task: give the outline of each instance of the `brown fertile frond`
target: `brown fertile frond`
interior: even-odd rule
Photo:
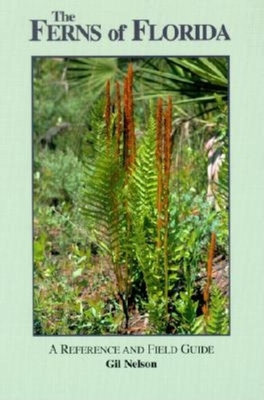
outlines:
[[[136,139],[134,125],[134,114],[133,91],[133,73],[132,64],[130,64],[128,70],[127,76],[125,77],[124,84],[124,164],[126,171],[132,170],[131,169],[134,164],[136,153]]]
[[[160,98],[159,97],[157,105],[156,120],[156,158],[158,167],[162,160],[163,136],[162,138],[162,99]]]
[[[128,122],[127,118],[128,110],[128,99],[127,101],[128,95],[128,88],[127,90],[128,84],[128,82],[127,75],[124,80],[124,84],[123,101],[123,164],[126,171],[127,171],[128,167],[128,133],[129,135],[128,126]]]
[[[172,125],[172,101],[170,96],[168,100],[168,105],[164,116],[165,124],[165,130],[164,151],[164,162],[165,174],[167,182],[168,182],[170,177],[171,157],[171,153],[172,143],[171,139]]]
[[[133,69],[132,64],[130,64],[128,70],[128,99],[129,123],[129,127],[130,147],[130,166],[134,165],[135,160],[136,146],[136,141],[134,123],[134,109],[133,88]]]
[[[119,157],[120,153],[121,140],[122,122],[122,111],[121,102],[120,85],[118,81],[116,83],[116,104],[117,118],[116,131],[117,149],[117,154]]]

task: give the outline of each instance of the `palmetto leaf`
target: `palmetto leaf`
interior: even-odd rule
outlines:
[[[82,89],[89,93],[89,97],[94,98],[98,98],[105,90],[105,84],[107,80],[113,82],[120,78],[124,76],[124,74],[119,67],[118,60],[117,58],[75,58],[69,59],[68,66],[68,70],[67,74],[69,81],[72,85],[78,85],[82,86]]]
[[[171,95],[178,104],[190,102],[216,103],[216,95],[226,101],[228,89],[228,61],[226,57],[204,57],[178,58],[166,57],[164,58],[78,58],[69,59],[68,68],[68,78],[71,83],[82,85],[92,99],[99,97],[103,93],[105,86],[105,82],[108,80],[113,83],[117,80],[122,82],[128,63],[132,61],[134,65],[135,81],[135,100],[144,99]],[[110,86],[114,89],[114,84]]]
[[[169,94],[175,97],[177,104],[191,102],[200,102],[209,103],[216,102],[216,95],[223,100],[227,100],[228,78],[228,66],[227,59],[223,57],[219,58],[166,58],[159,64],[149,61],[149,66],[145,65],[140,71],[142,75],[142,81],[146,82],[147,86],[143,97],[146,98]],[[185,98],[179,98],[179,94]]]
[[[225,70],[223,66],[227,66],[226,64],[226,59],[223,58],[221,64],[222,68],[219,68],[220,59],[214,58],[208,58],[204,57],[204,58],[175,59],[169,59],[169,62],[182,67],[188,74],[194,78],[196,76],[198,81],[198,76],[205,82],[211,85],[218,85],[226,88],[228,83],[227,76],[227,68]],[[217,60],[217,62],[214,61]]]

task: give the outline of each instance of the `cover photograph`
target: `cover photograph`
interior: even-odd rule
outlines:
[[[1,278],[0,283],[1,314],[0,343],[0,400],[36,399],[41,400],[124,400],[140,399],[167,400],[261,400],[264,395],[263,375],[264,371],[263,220],[264,181],[262,175],[264,151],[263,134],[264,45],[263,32],[264,8],[260,0],[250,2],[204,1],[199,2],[119,0],[36,2],[25,0],[22,6],[17,2],[1,4],[1,40],[0,215]]]
[[[33,152],[34,236],[34,335],[173,334],[203,334],[224,335],[229,333],[229,210],[228,91],[229,57],[95,58],[45,58],[32,59],[33,95]]]

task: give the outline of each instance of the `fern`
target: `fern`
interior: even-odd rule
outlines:
[[[209,314],[208,318],[206,322],[206,333],[208,334],[221,335],[225,335],[229,333],[229,322],[226,297],[222,293],[220,289],[214,284],[211,288],[211,294],[209,306]]]
[[[177,333],[182,334],[201,334],[203,331],[203,317],[197,317],[198,301],[192,300],[193,290],[191,289],[190,293],[186,292],[180,292],[179,297],[174,303],[175,309],[175,313],[174,317],[176,322],[177,329],[178,329]]]
[[[166,297],[164,291],[164,286],[165,278],[163,249],[157,247],[157,187],[158,183],[157,176],[156,153],[156,124],[154,118],[150,115],[147,130],[143,137],[138,150],[135,166],[128,189],[129,195],[129,207],[131,215],[132,227],[132,241],[134,254],[136,263],[142,272],[146,286],[148,301],[147,305],[151,323],[155,325],[156,332],[164,331],[166,323],[164,319],[164,315],[166,307],[164,302]]]
[[[126,318],[126,329],[128,325],[128,301],[130,288],[140,287],[144,286],[144,295],[150,318],[150,325],[155,327],[157,333],[169,330],[169,305],[173,310],[177,333],[198,334],[205,332],[220,333],[228,331],[228,321],[225,311],[225,300],[217,290],[212,291],[209,316],[199,316],[199,302],[195,300],[194,283],[197,277],[199,249],[197,245],[199,237],[204,233],[196,228],[196,233],[189,230],[187,218],[184,234],[177,232],[180,226],[176,221],[172,224],[170,220],[172,209],[170,191],[171,133],[172,106],[170,99],[166,110],[158,101],[156,119],[150,114],[147,129],[140,142],[135,144],[132,85],[132,70],[130,70],[124,84],[123,115],[119,90],[117,90],[116,114],[110,112],[110,92],[109,81],[107,84],[105,114],[105,122],[99,123],[95,115],[93,123],[96,150],[94,163],[85,166],[85,177],[83,191],[83,210],[90,228],[94,233],[98,245],[110,256]],[[177,293],[171,298],[172,289],[176,289]],[[180,286],[177,281],[182,278],[183,282]],[[180,257],[176,252],[180,249]]]
[[[148,128],[142,139],[141,143],[139,147],[134,172],[132,176],[130,186],[129,203],[131,214],[136,216],[138,221],[144,221],[145,217],[150,215],[153,211],[155,206],[157,187],[157,174],[155,162],[155,150],[156,146],[155,137],[155,120],[150,116]]]
[[[120,208],[122,208],[122,204],[120,197],[123,181],[123,177],[118,164],[114,158],[109,156],[106,151],[102,151],[96,159],[94,167],[90,165],[85,165],[85,179],[83,191],[83,213],[87,216],[90,227],[96,230],[98,236],[108,247],[109,252],[111,253],[114,242],[114,237],[121,228],[122,222],[121,218],[122,214]]]

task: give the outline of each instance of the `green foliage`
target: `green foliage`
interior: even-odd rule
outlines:
[[[157,233],[156,220],[157,222],[156,204],[157,182],[157,174],[155,156],[155,123],[151,115],[149,121],[148,128],[139,146],[136,162],[129,187],[129,207],[131,216],[132,226],[131,239],[136,260],[143,273],[150,302],[152,309],[155,309],[155,305],[159,302],[164,295],[164,271],[163,267],[159,262],[159,253],[156,248]]]
[[[181,292],[174,303],[175,310],[172,313],[172,322],[175,327],[175,333],[180,334],[193,334],[198,335],[202,334],[219,335],[225,335],[229,334],[229,320],[227,302],[226,298],[218,287],[214,284],[211,288],[211,291],[209,307],[209,316],[205,317],[204,315],[198,315],[199,307],[199,301],[192,298],[195,294],[194,289],[191,289],[189,293],[185,292]]]
[[[119,331],[121,324],[122,319],[122,315],[121,310],[119,305],[115,303],[111,306],[115,308],[115,316],[113,313],[111,307],[106,308],[105,301],[100,300],[92,304],[91,304],[89,308],[83,311],[83,307],[80,303],[80,307],[81,313],[80,318],[72,323],[71,328],[75,330],[77,335],[90,335],[94,334],[98,335],[111,334],[115,334]]]
[[[174,304],[176,310],[171,314],[174,319],[174,323],[177,334],[197,334],[202,333],[202,326],[203,320],[201,317],[197,317],[197,313],[199,304],[198,301],[195,301],[191,298],[194,294],[194,289],[189,287],[189,292],[180,292],[178,297]]]
[[[172,250],[174,254],[174,260],[178,261],[184,258],[187,264],[197,265],[199,262],[204,260],[201,256],[204,252],[206,250],[211,232],[218,229],[220,222],[217,214],[205,200],[206,196],[205,192],[198,194],[194,191],[190,190],[189,193],[179,194],[181,195],[174,194],[172,195],[171,204],[171,215],[170,224],[171,234],[175,240],[174,244],[178,243],[178,246],[173,246]]]
[[[124,326],[124,315],[131,323],[136,311],[150,319],[144,330],[145,334],[229,334],[229,320],[227,298],[215,284],[211,287],[208,319],[202,314],[204,278],[211,232],[217,232],[217,253],[228,257],[228,147],[226,99],[227,91],[227,60],[223,58],[166,58],[162,59],[133,59],[135,77],[135,126],[142,131],[137,141],[136,161],[129,173],[124,167],[122,144],[118,155],[115,133],[116,111],[111,114],[111,141],[107,143],[104,116],[105,100],[102,95],[106,79],[123,78],[128,59],[77,59],[68,61],[36,59],[34,72],[34,128],[35,132],[34,177],[34,333],[39,334],[64,335],[117,334],[128,332]],[[156,123],[147,101],[139,102],[137,98],[163,96],[173,94],[175,119],[179,114],[188,120],[201,111],[203,120],[193,119],[186,137],[175,126],[169,202],[166,255],[164,244],[158,246],[158,235],[163,239],[165,235],[164,225],[158,233],[156,142]],[[226,156],[220,171],[219,188],[216,195],[221,208],[217,213],[206,201],[207,173],[207,159],[203,148],[210,135],[216,135],[221,150]],[[37,139],[61,121],[70,123],[69,130],[54,139],[55,149],[41,146]],[[210,134],[206,124],[214,127]],[[165,256],[168,261],[165,272]]]
[[[95,164],[91,165],[87,164],[84,170],[86,175],[83,181],[84,185],[83,192],[83,203],[82,212],[87,216],[90,227],[95,227],[95,231],[98,236],[99,240],[104,242],[104,246],[110,255],[114,251],[115,245],[115,239],[122,229],[122,219],[124,212],[124,207],[120,198],[122,190],[123,178],[122,174],[120,172],[119,164],[110,155],[104,147],[95,160]]]
[[[83,91],[87,94],[88,93],[93,101],[99,98],[100,95],[104,94],[105,86],[105,82],[108,80],[113,83],[119,79],[123,76],[122,70],[120,68],[120,62],[115,58],[70,58],[68,66],[68,73],[67,75],[70,83],[74,86],[81,87]]]
[[[118,303],[113,301],[111,306],[107,306],[104,301],[100,299],[93,303],[85,303],[80,300],[76,300],[76,293],[72,290],[70,286],[65,283],[57,288],[52,287],[54,293],[47,298],[47,293],[43,291],[35,291],[34,304],[35,304],[34,313],[34,328],[35,334],[42,335],[90,335],[117,334],[121,328],[122,320],[122,312]],[[46,288],[47,291],[52,288]]]
[[[208,334],[221,335],[225,335],[229,333],[229,321],[227,303],[226,299],[220,290],[217,286],[213,285],[211,289],[210,306],[210,311],[207,323],[206,324],[206,333]]]
[[[113,148],[107,150],[105,146],[101,146],[93,166],[87,166],[84,194],[84,212],[88,218],[89,224],[96,230],[98,245],[111,255],[113,264],[121,266],[120,261],[124,263],[128,252],[130,265],[128,279],[132,288],[140,285],[140,280],[144,279],[146,287],[147,301],[142,299],[142,303],[149,314],[152,332],[159,333],[166,331],[167,322],[165,310],[165,298],[164,285],[165,277],[163,251],[157,247],[157,213],[156,209],[157,175],[155,156],[156,147],[155,136],[155,122],[150,115],[147,129],[138,146],[137,157],[133,172],[126,182],[120,162],[115,156],[115,144],[113,140]],[[192,300],[196,295],[195,283],[199,276],[201,265],[206,263],[207,257],[207,248],[211,232],[221,228],[221,221],[220,214],[212,210],[210,205],[204,201],[206,196],[205,192],[197,195],[195,189],[191,188],[188,193],[181,191],[172,193],[170,201],[169,250],[169,289],[172,297],[170,301],[174,310],[174,318],[170,321],[171,329],[179,333],[191,334],[203,332],[203,319],[197,315],[201,305],[198,300]],[[128,232],[127,219],[128,214],[130,223]],[[115,257],[117,247],[119,259]]]
[[[156,149],[155,134],[156,125],[153,116],[150,115],[147,129],[138,146],[138,149],[135,168],[133,172],[132,178],[129,189],[130,211],[133,216],[137,216],[137,220],[141,223],[144,223],[146,217],[153,217],[156,199],[157,187],[157,176],[155,154]]]
[[[224,99],[227,99],[228,75],[228,63],[225,57],[217,57],[166,58],[135,58],[130,59],[106,58],[102,59],[94,58],[70,59],[68,70],[70,80],[77,84],[81,85],[88,90],[93,90],[97,97],[102,93],[104,82],[108,79],[114,81],[119,79],[127,68],[128,62],[133,62],[135,72],[137,79],[135,86],[136,91],[140,94],[140,85],[143,86],[144,97],[156,97],[162,95],[174,94],[172,92],[179,92],[183,95],[189,97],[188,101],[197,102],[215,102],[215,94]],[[183,101],[187,101],[186,97]]]
[[[75,124],[80,127],[85,119],[85,114],[87,111],[87,106],[83,97],[78,96],[79,92],[77,91],[69,92],[68,83],[65,76],[66,68],[63,58],[57,59],[36,58],[33,65],[34,77],[34,122],[33,126],[35,135],[39,137],[44,134],[51,127],[56,125],[58,121],[62,121]]]
[[[121,308],[115,297],[110,285],[111,281],[109,276],[105,273],[102,274],[100,265],[91,265],[92,259],[89,250],[80,248],[76,245],[68,249],[68,257],[66,260],[51,254],[52,243],[46,244],[44,235],[39,238],[35,245],[34,286],[34,330],[35,334],[46,335],[69,335],[78,334],[83,335],[113,333],[118,333],[122,325],[122,313]],[[86,297],[85,292],[92,277],[93,280],[92,295]],[[103,301],[104,295],[108,301]],[[106,290],[106,285],[110,287]]]
[[[65,202],[75,204],[79,201],[81,184],[83,176],[83,168],[81,163],[71,150],[68,149],[65,153],[60,150],[53,152],[51,152],[45,149],[35,157],[34,183],[35,195],[39,202],[43,202],[45,200],[47,204],[51,204],[52,199],[57,199],[59,203]]]

